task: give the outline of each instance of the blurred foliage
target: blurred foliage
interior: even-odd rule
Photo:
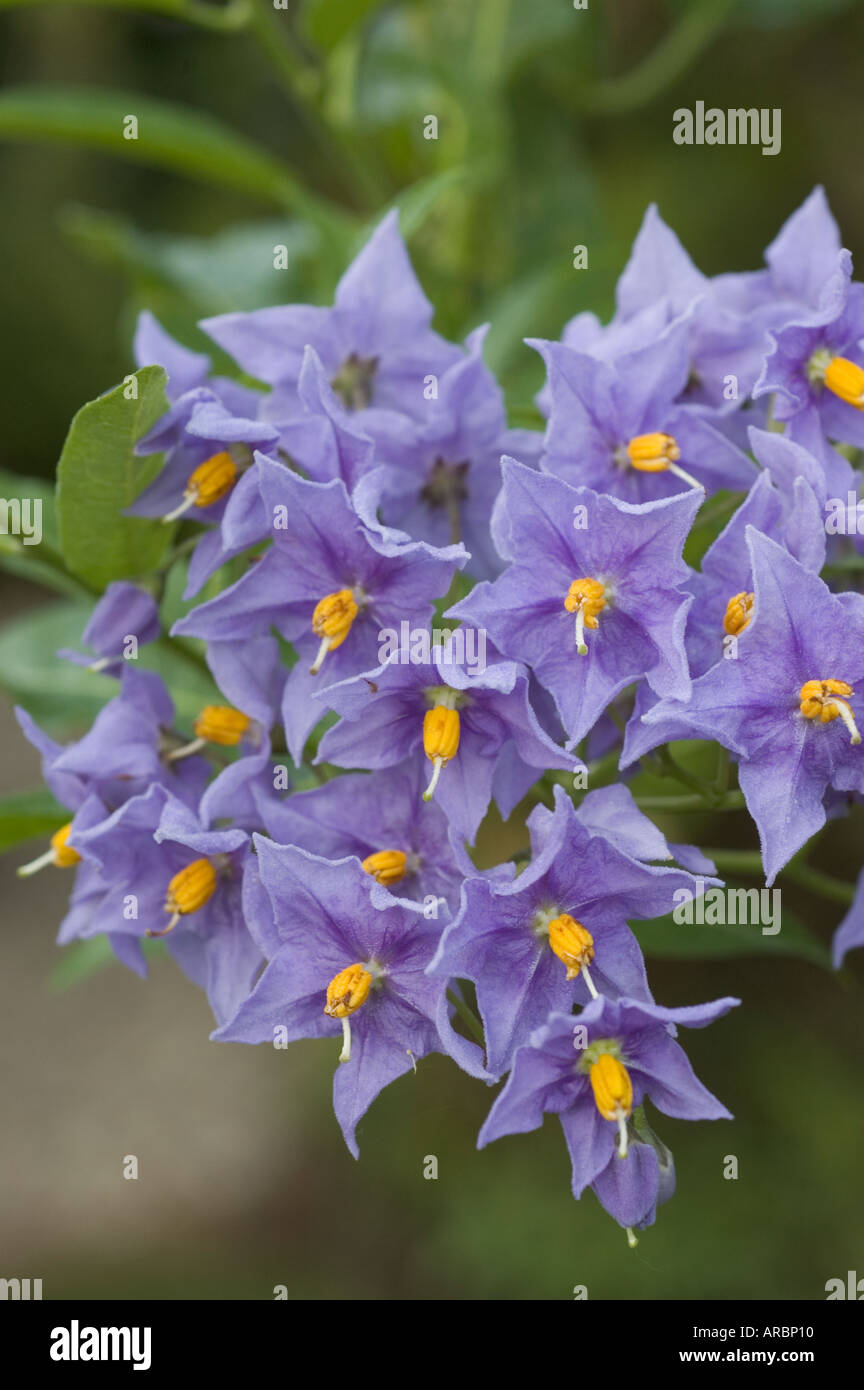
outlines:
[[[350,257],[387,208],[396,205],[440,330],[453,338],[491,320],[487,357],[505,385],[514,423],[531,422],[542,368],[522,337],[552,335],[579,309],[609,314],[614,286],[647,203],[654,200],[706,272],[758,266],[764,245],[815,183],[822,181],[853,251],[864,241],[864,174],[849,154],[859,118],[863,8],[849,0],[652,0],[472,0],[287,0],[283,9],[261,0],[95,0],[0,0],[0,159],[6,196],[0,251],[12,272],[0,281],[3,496],[41,498],[45,538],[34,556],[13,537],[0,536],[0,568],[60,596],[0,629],[2,686],[59,736],[81,729],[113,691],[113,682],[53,657],[83,629],[93,592],[116,573],[150,573],[166,614],[180,611],[184,562],[159,572],[167,530],[118,515],[155,467],[133,459],[131,441],[157,409],[162,382],[142,376],[138,418],[119,410],[136,312],[145,305],[190,346],[208,346],[195,325],[204,315],[292,300],[326,302]],[[591,1197],[574,1209],[558,1126],[471,1153],[490,1095],[437,1058],[388,1091],[365,1123],[363,1166],[342,1155],[327,1104],[331,1057],[305,1044],[294,1075],[309,1110],[300,1170],[239,1235],[227,1223],[122,1278],[126,1296],[268,1296],[267,1286],[288,1281],[290,1297],[568,1298],[578,1282],[594,1297],[819,1297],[825,1280],[860,1260],[863,1213],[849,1209],[858,1139],[851,1097],[860,1081],[859,985],[816,968],[841,910],[802,892],[777,938],[734,929],[639,926],[657,996],[671,1003],[737,992],[758,1005],[725,1024],[728,1053],[700,1035],[687,1043],[696,1068],[739,1116],[734,1132],[664,1122],[664,1136],[679,1153],[679,1194],[633,1256]],[[782,108],[783,153],[769,160],[752,148],[682,149],[671,142],[672,111],[696,102]],[[185,725],[214,691],[195,644],[157,643],[141,659],[163,672]],[[752,845],[752,828],[724,786],[728,815],[660,813],[663,830],[675,839]],[[0,801],[0,847],[49,833],[64,817],[46,792]],[[54,1264],[58,1282],[71,1294],[115,1294],[118,1270]],[[106,960],[103,942],[64,953],[54,987],[79,986]],[[491,818],[485,846],[498,861],[524,844],[520,814],[504,827]],[[712,787],[704,746],[675,748],[685,785]],[[835,823],[830,844],[841,877],[861,861],[850,823]],[[645,797],[665,798],[669,768],[656,767],[635,785]],[[59,515],[49,486],[70,420],[84,399],[61,457]],[[725,1146],[740,1155],[743,1182],[722,1181]],[[440,1157],[441,1181],[422,1182],[422,1155]],[[575,244],[589,247],[589,271],[572,269]],[[695,563],[711,534],[704,529],[687,552]],[[287,247],[287,269],[274,270],[274,247]],[[138,119],[138,139],[123,138],[128,116]],[[351,1259],[341,1259],[343,1230],[351,1229]]]
[[[286,0],[284,10],[260,0],[107,0],[100,6],[3,0],[0,11],[7,89],[0,93],[0,154],[9,209],[0,248],[18,272],[0,287],[7,332],[0,350],[22,372],[25,396],[39,411],[5,410],[5,460],[10,467],[50,475],[71,413],[128,370],[133,316],[145,303],[185,340],[204,345],[194,325],[202,315],[294,299],[326,301],[351,252],[386,208],[396,202],[442,332],[457,336],[490,319],[489,361],[503,377],[515,419],[529,418],[541,368],[521,337],[557,334],[565,318],[582,308],[608,313],[614,284],[647,201],[655,199],[706,271],[758,265],[763,245],[814,182],[824,181],[853,248],[863,231],[860,174],[835,133],[847,127],[858,92],[856,45],[864,36],[864,16],[852,0],[610,0],[578,10],[567,0],[412,0]],[[671,142],[671,111],[699,100],[782,107],[783,152],[769,161],[751,148],[685,149]],[[572,270],[573,245],[589,246],[589,273]],[[287,270],[273,270],[274,246],[288,247]],[[139,119],[138,140],[122,136],[126,115]],[[427,116],[438,119],[437,139],[423,138]]]

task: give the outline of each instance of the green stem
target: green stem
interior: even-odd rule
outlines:
[[[276,12],[269,0],[253,0],[250,18],[250,31],[280,80],[282,87],[297,107],[301,118],[308,126],[326,165],[336,170],[352,201],[364,208],[378,207],[385,196],[379,181],[358,150],[356,139],[346,140],[316,105],[321,92],[319,74],[297,55],[285,38],[286,21],[284,12]]]
[[[722,870],[762,878],[764,873],[761,855],[758,851],[732,849],[720,849],[708,848],[701,851],[709,858]]]
[[[782,871],[783,875],[798,885],[820,896],[847,906],[852,903],[855,893],[854,886],[810,867],[806,864],[792,862]]]
[[[660,775],[670,777],[689,788],[707,801],[713,800],[713,792],[711,786],[703,779],[681,767],[672,756],[667,747],[663,746],[657,750]]]
[[[587,87],[581,95],[581,105],[591,113],[621,114],[646,105],[675,82],[714,39],[730,13],[737,4],[737,0],[702,0],[701,4],[690,4],[683,11],[680,18],[642,63],[627,74],[599,81]]]
[[[781,872],[782,877],[820,896],[847,906],[854,900],[855,886],[815,869],[802,862],[792,860]],[[720,869],[734,874],[738,873],[759,878],[765,877],[761,856],[758,851],[734,849],[717,849],[708,847],[703,851]]]
[[[446,996],[470,1031],[472,1035],[481,1045],[485,1045],[484,1033],[481,1022],[473,1011],[455,990],[447,989]]]

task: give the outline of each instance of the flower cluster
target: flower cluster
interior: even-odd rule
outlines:
[[[103,935],[124,965],[146,974],[148,938],[158,938],[210,1001],[218,1040],[284,1045],[297,1038],[329,1038],[335,1060],[334,1110],[353,1155],[358,1123],[380,1090],[436,1051],[488,1085],[508,1076],[481,1130],[480,1143],[536,1128],[550,1111],[562,1120],[577,1198],[588,1186],[633,1239],[675,1187],[673,1161],[644,1108],[692,1120],[729,1114],[692,1072],[676,1031],[716,1021],[737,999],[669,1009],[654,1002],[632,921],[663,916],[684,896],[718,884],[714,864],[693,846],[669,844],[622,780],[585,791],[601,763],[629,771],[673,740],[715,740],[733,766],[758,834],[768,883],[818,830],[864,792],[859,700],[864,689],[864,597],[825,581],[861,543],[824,525],[831,499],[857,497],[856,450],[864,447],[864,296],[820,189],[784,225],[758,272],[705,278],[651,208],[618,285],[612,322],[579,313],[557,342],[528,340],[545,364],[545,432],[510,429],[500,388],[483,360],[484,327],[457,346],[438,335],[392,214],[385,219],[339,282],[332,307],[282,306],[210,319],[201,326],[251,385],[212,375],[210,360],[179,345],[146,313],[134,340],[138,362],[166,368],[170,408],[137,447],[166,459],[130,512],[185,527],[188,608],[169,634],[202,651],[219,694],[182,730],[162,678],[125,657],[160,635],[160,612],[145,580],[110,584],[82,637],[89,654],[60,654],[117,678],[118,689],[81,740],[61,747],[20,710],[20,721],[69,820],[25,874],[47,864],[76,871],[61,943]],[[525,854],[481,870],[470,852],[493,802],[504,819],[530,795]],[[717,506],[730,518],[694,570],[684,559],[684,544]],[[836,959],[864,940],[864,900],[860,892],[837,936]]]

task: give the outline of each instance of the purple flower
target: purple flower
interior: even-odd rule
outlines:
[[[320,709],[310,702],[311,695],[329,683],[364,669],[378,656],[382,630],[399,621],[426,625],[432,613],[430,598],[445,592],[457,564],[466,556],[459,546],[440,551],[365,523],[339,479],[327,484],[309,483],[261,456],[258,461],[262,496],[271,521],[274,546],[241,580],[214,600],[192,611],[174,630],[216,640],[238,641],[274,625],[297,649],[298,661],[287,681],[284,704],[286,734],[294,757],[298,760],[306,736],[320,715]]]
[[[152,595],[136,585],[125,581],[118,581],[109,584],[93,611],[80,640],[97,654],[97,660],[75,650],[61,649],[57,655],[95,671],[105,671],[115,675],[123,670],[123,659],[137,659],[138,648],[156,640],[160,633],[159,609]]]
[[[632,1228],[651,1223],[656,1202],[668,1194],[668,1174],[664,1182],[654,1144],[638,1142],[643,1122],[638,1111],[647,1097],[664,1114],[689,1120],[731,1118],[728,1111],[697,1079],[686,1056],[674,1037],[674,1025],[703,1028],[740,1002],[729,997],[695,1007],[667,1008],[639,1000],[599,998],[592,1000],[577,1017],[556,1011],[517,1053],[511,1073],[480,1131],[479,1148],[507,1134],[526,1133],[540,1126],[547,1111],[559,1115],[572,1164],[572,1191],[577,1200],[590,1184],[605,1207],[621,1225]]]
[[[690,872],[704,876],[716,874],[715,864],[694,846],[668,842],[653,822],[638,807],[629,788],[621,783],[587,792],[575,812],[576,820],[594,835],[601,835],[622,853],[643,863],[674,860]],[[532,841],[536,851],[539,847],[543,824],[554,824],[555,813],[541,805],[533,812]]]
[[[270,636],[260,636],[242,642],[210,643],[207,650],[207,661],[219,689],[231,705],[209,711],[218,741],[236,748],[239,756],[218,774],[201,798],[200,814],[208,824],[226,818],[250,831],[265,826],[270,809],[281,804],[274,790],[270,730],[278,722],[287,673],[283,665],[277,640]],[[200,742],[206,746],[208,716],[206,712],[196,725],[204,732]]]
[[[746,535],[748,526],[778,541],[809,570],[818,574],[825,560],[825,533],[819,506],[807,476],[818,478],[818,466],[809,454],[782,436],[755,431],[751,433],[759,461],[766,465],[744,501],[702,559],[701,572],[692,576],[687,586],[695,596],[688,615],[685,641],[692,676],[699,676],[724,657],[732,641],[745,627],[752,599],[752,571]],[[774,471],[769,465],[776,462],[777,472],[783,464],[790,487],[786,494],[773,484]]]
[[[205,990],[218,1023],[226,1023],[249,993],[261,964],[261,955],[246,925],[243,903],[243,876],[249,853],[249,835],[239,828],[209,830],[194,812],[156,784],[146,794],[134,797],[107,818],[89,826],[80,814],[69,836],[73,847],[98,875],[98,892],[92,895],[93,881],[88,876],[88,913],[77,910],[74,920],[66,919],[60,933],[60,943],[107,933],[120,958],[139,973],[146,973],[141,943],[145,936],[161,937],[188,977]]]
[[[173,724],[174,706],[160,677],[154,672],[136,670],[129,664],[124,669],[121,693],[102,707],[89,731],[80,739],[64,747],[45,734],[22,708],[15,713],[26,739],[42,754],[42,772],[49,787],[60,802],[76,811],[93,792],[112,810],[157,783],[183,802],[196,806],[210,775],[210,766],[204,759],[192,756],[174,763],[169,757],[173,744],[166,734]]]
[[[355,411],[363,429],[366,411],[390,411],[416,418],[424,413],[424,390],[430,376],[441,376],[461,352],[430,329],[433,310],[416,279],[400,232],[395,211],[384,219],[337,285],[333,307],[279,306],[246,313],[233,313],[206,320],[200,325],[249,375],[276,388],[270,418],[289,419],[296,411],[296,390],[305,349],[310,345],[320,358],[334,390],[348,409]]]
[[[198,521],[211,523],[220,521],[225,510],[227,498],[245,469],[251,466],[254,448],[269,448],[278,441],[279,433],[275,427],[251,414],[258,407],[257,397],[245,388],[236,388],[248,397],[243,403],[249,414],[239,415],[239,406],[225,404],[212,389],[202,387],[181,397],[168,414],[160,419],[135,448],[139,455],[167,451],[165,463],[158,475],[126,510],[127,515],[161,518],[167,522],[182,516]]]
[[[482,584],[449,612],[486,629],[497,646],[506,656],[525,662],[553,696],[572,746],[582,740],[617,693],[644,676],[655,693],[685,697],[690,686],[683,641],[686,612],[692,600],[679,587],[690,573],[680,554],[703,494],[695,491],[637,506],[535,472],[507,458],[503,463],[504,483],[491,526],[500,553],[512,563],[494,584]]]
[[[837,269],[825,287],[819,312],[805,313],[772,334],[772,346],[754,391],[755,398],[774,394],[774,415],[779,421],[795,420],[799,431],[818,427],[826,438],[862,447],[864,436],[864,285],[851,282],[852,266],[848,252],[842,252]]]
[[[551,405],[542,468],[574,484],[582,484],[635,503],[668,496],[689,489],[703,488],[707,494],[720,488],[747,489],[753,478],[753,465],[735,445],[718,431],[703,408],[679,404],[690,373],[689,315],[684,314],[643,345],[607,361],[565,345],[538,340],[528,340],[543,357],[547,370]]]
[[[375,444],[366,431],[372,412],[364,412],[364,429],[359,426],[356,413],[348,410],[334,392],[320,358],[312,347],[307,347],[304,354],[297,389],[297,413],[279,423],[281,448],[290,459],[315,482],[327,482],[339,478],[351,492],[361,477],[374,466]],[[389,412],[378,412],[397,432],[413,438],[416,428],[408,418]]]
[[[851,950],[864,946],[864,871],[859,877],[853,901],[848,911],[834,933],[832,944],[832,961],[835,969],[840,969],[847,953]]]
[[[165,369],[167,376],[166,394],[172,403],[188,392],[206,384],[210,371],[210,359],[205,355],[192,351],[173,339],[149,311],[143,311],[139,316],[134,337],[134,356],[137,366],[160,365]]]
[[[669,720],[680,736],[717,740],[739,758],[739,782],[759,831],[766,879],[769,885],[784,864],[826,822],[825,797],[827,789],[864,792],[864,755],[856,722],[859,693],[864,676],[864,598],[856,593],[832,594],[823,582],[768,537],[748,528],[754,591],[749,619],[738,635],[736,659],[719,661],[694,683],[687,703],[664,700],[643,716],[645,724],[665,725],[663,739],[669,738]]]
[[[552,1010],[566,1010],[601,993],[651,1000],[642,955],[626,919],[658,917],[673,909],[675,891],[683,887],[692,893],[694,881],[689,874],[674,868],[647,866],[581,821],[562,788],[556,786],[554,815],[539,806],[529,817],[533,854],[531,865],[509,882],[472,878],[464,883],[459,914],[444,932],[431,970],[441,977],[473,981],[487,1041],[487,1066],[496,1077],[508,1069],[515,1053]],[[644,829],[629,826],[629,847],[647,848]],[[667,857],[668,847],[656,831],[657,848]]]
[[[280,843],[293,845],[329,859],[358,858],[368,875],[399,896],[422,902],[442,898],[452,911],[458,903],[460,886],[464,875],[448,832],[447,817],[435,803],[424,803],[422,793],[426,778],[419,760],[369,773],[354,773],[336,777],[325,785],[295,794],[268,807],[265,825],[268,835]]]
[[[382,1088],[414,1068],[429,1052],[446,1051],[474,1076],[485,1076],[477,1047],[452,1031],[444,983],[424,973],[437,944],[441,926],[433,919],[427,921],[417,904],[393,896],[371,881],[354,858],[332,861],[255,836],[260,882],[271,904],[272,916],[252,924],[269,964],[237,1015],[213,1035],[218,1040],[281,1045],[300,1038],[342,1037],[342,1050],[334,1082],[334,1108],[350,1152],[357,1158],[356,1126]]]
[[[401,644],[394,628],[394,652],[386,663],[353,679],[328,688],[321,696],[321,703],[342,715],[341,721],[323,735],[318,760],[345,767],[387,768],[407,760],[426,769],[432,777],[424,797],[435,796],[456,835],[472,842],[493,796],[505,820],[536,780],[539,771],[553,768],[573,770],[575,762],[543,732],[529,704],[527,674],[516,663],[495,659],[487,665],[479,633],[460,628],[447,645],[429,647],[429,633],[417,632],[413,636],[428,639],[414,650],[407,640]]]
[[[673,231],[663,221],[653,204],[647,210],[628,262],[616,288],[616,316],[602,336],[613,335],[620,341],[616,351],[631,351],[656,338],[661,330],[682,316],[686,316],[690,368],[679,399],[691,405],[701,403],[726,412],[750,394],[767,347],[764,317],[754,313],[750,299],[733,297],[725,277],[707,278],[695,266]]]
[[[466,572],[477,578],[489,578],[500,572],[501,562],[490,539],[489,518],[501,484],[500,461],[502,454],[515,454],[532,463],[538,459],[543,440],[539,434],[507,428],[506,413],[500,388],[481,357],[487,327],[476,330],[467,340],[467,355],[453,363],[441,377],[436,396],[429,401],[426,417],[413,436],[379,446],[379,456],[390,466],[380,508],[385,522],[403,529],[411,536],[441,546],[461,540],[472,554]]]
[[[261,493],[270,522],[274,544],[238,581],[214,599],[194,609],[172,629],[176,633],[201,637],[209,642],[244,641],[251,636],[268,633],[273,625],[296,649],[298,659],[285,684],[283,718],[289,750],[298,764],[306,738],[324,711],[311,697],[317,690],[378,665],[382,630],[404,621],[426,628],[432,613],[432,599],[447,591],[455,566],[466,557],[460,547],[437,550],[424,544],[393,540],[363,524],[341,480],[325,484],[311,483],[259,454],[258,469]]]

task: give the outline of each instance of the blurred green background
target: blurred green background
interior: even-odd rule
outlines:
[[[817,181],[823,183],[852,253],[864,255],[864,172],[860,163],[862,6],[837,0],[752,0],[747,4],[593,0],[583,12],[566,0],[317,1],[277,11],[251,0],[224,14],[162,0],[160,15],[118,4],[101,9],[45,4],[0,7],[2,222],[0,467],[50,477],[73,412],[128,371],[135,313],[145,305],[197,347],[195,320],[205,314],[290,299],[326,300],[354,245],[394,198],[403,201],[412,252],[443,332],[454,337],[491,318],[490,359],[505,383],[515,422],[527,419],[541,373],[522,335],[557,335],[567,317],[586,307],[605,314],[646,203],[654,200],[705,272],[758,267],[763,247]],[[744,1007],[709,1031],[684,1036],[697,1072],[737,1115],[734,1124],[657,1123],[677,1158],[679,1191],[634,1253],[590,1195],[575,1205],[559,1126],[473,1151],[492,1094],[438,1057],[387,1090],[360,1128],[361,1163],[348,1156],[328,1107],[334,1049],[319,1042],[280,1052],[210,1044],[206,1002],[162,959],[146,986],[116,965],[79,982],[59,981],[53,936],[69,887],[61,871],[21,884],[13,872],[30,847],[0,859],[0,1048],[5,1059],[0,1167],[0,1276],[41,1277],[49,1297],[266,1298],[281,1284],[293,1299],[568,1299],[579,1284],[594,1298],[823,1298],[826,1280],[864,1267],[862,960],[838,977],[817,964],[769,952],[698,961],[654,958],[648,963],[657,999],[675,1005],[735,993]],[[695,104],[782,108],[782,154],[770,159],[753,148],[677,148],[671,138],[673,109]],[[228,187],[217,156],[196,180],[171,172],[187,155],[195,108],[215,121],[214,148],[241,135],[294,176],[276,192]],[[29,624],[39,647],[20,694],[31,709],[52,680],[46,591],[0,574],[2,618]],[[38,784],[38,763],[2,704],[0,794]],[[753,846],[746,816],[663,822],[672,839]],[[821,865],[850,880],[861,867],[860,819],[832,827]],[[48,94],[48,86],[125,93],[110,110],[142,115],[134,153],[96,102]],[[802,894],[787,905],[826,941],[841,909]],[[518,824],[490,829],[483,851],[497,859],[523,844]],[[147,142],[153,101],[172,105],[162,155]],[[66,725],[72,735],[91,713],[70,686]],[[92,107],[91,150],[71,138]],[[572,270],[572,246],[588,245],[589,271]],[[289,246],[289,270],[272,270],[274,244]],[[138,1182],[121,1177],[126,1154],[140,1158]],[[426,115],[439,117],[439,140],[423,140]],[[739,1180],[724,1180],[724,1158],[738,1156]],[[438,1156],[438,1180],[423,1179],[426,1156]]]

